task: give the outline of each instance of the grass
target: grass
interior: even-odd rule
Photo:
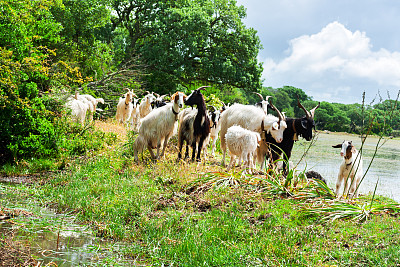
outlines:
[[[320,184],[308,184],[300,181],[294,186],[295,177],[289,181],[276,177],[243,175],[240,171],[234,170],[228,173],[218,165],[220,158],[210,159],[209,163],[176,163],[177,154],[171,148],[164,161],[152,162],[145,152],[143,162],[135,163],[125,140],[88,157],[77,158],[64,170],[31,185],[21,187],[27,197],[33,197],[62,211],[72,211],[82,223],[89,224],[99,236],[127,242],[124,253],[128,258],[139,259],[139,264],[151,265],[206,266],[348,266],[395,266],[400,260],[400,228],[397,210],[375,213],[362,222],[343,218],[333,220],[322,220],[320,214],[304,212],[304,206],[332,201],[332,191]],[[373,208],[379,205],[397,207],[391,200],[375,196]],[[355,206],[363,202],[371,203],[372,196],[366,196],[357,203],[345,203]],[[108,129],[106,123],[102,129]],[[110,129],[116,126],[109,124]]]

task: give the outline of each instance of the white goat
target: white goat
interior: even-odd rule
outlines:
[[[231,158],[230,163],[227,169],[228,171],[235,166],[236,160],[236,156],[239,156],[244,162],[244,169],[248,168],[250,175],[255,168],[253,161],[253,153],[255,152],[258,145],[261,140],[260,134],[243,128],[237,125],[229,127],[225,136],[226,142]],[[240,167],[241,162],[239,162]]]
[[[343,141],[343,143],[331,147],[337,148],[341,148],[341,152],[340,154],[343,158],[343,162],[341,163],[336,184],[336,195],[339,196],[339,189],[344,182],[344,195],[346,195],[358,197],[358,188],[363,171],[362,161],[362,157],[360,152],[355,148],[351,141]]]
[[[88,103],[89,107],[90,115],[90,120],[93,120],[93,114],[96,112],[97,108],[97,104],[100,103],[104,104],[104,99],[102,98],[96,98],[88,94],[78,95],[78,100],[80,100],[83,102]]]
[[[140,116],[138,99],[134,98],[132,102],[133,106],[133,107],[130,118],[130,125],[136,130],[137,130],[139,126]]]
[[[96,98],[91,95],[87,94],[82,94],[84,95],[79,95],[85,98],[90,101],[93,105],[94,106],[94,110],[95,112],[97,108],[97,104],[100,103],[104,104],[104,99],[102,98]]]
[[[79,96],[79,92],[76,92],[74,97],[69,97],[66,102],[65,105],[66,108],[71,110],[71,116],[74,117],[83,127],[85,120],[87,111],[89,110],[89,103],[85,101],[78,100]]]
[[[145,117],[153,110],[151,105],[154,100],[155,102],[156,97],[153,94],[149,93],[142,99],[140,104],[139,107],[140,118],[144,118]]]
[[[134,96],[136,96],[130,89],[126,89],[128,90],[128,92],[124,94],[124,97],[120,97],[117,106],[116,116],[116,120],[121,123],[128,123],[132,113],[133,109],[133,105],[132,100]]]
[[[153,159],[158,159],[161,145],[163,142],[163,147],[161,157],[163,157],[169,138],[173,135],[176,125],[178,117],[179,109],[183,107],[184,101],[186,95],[181,92],[176,92],[171,98],[172,103],[169,103],[162,107],[153,110],[145,117],[141,119],[139,130],[139,134],[133,146],[134,150],[134,157],[137,162],[138,160],[138,152],[141,152],[147,147]],[[155,156],[152,150],[153,148],[157,148],[157,154]]]
[[[214,156],[215,156],[216,144],[221,127],[220,118],[223,111],[224,110],[216,110],[210,114],[210,120],[211,124],[210,126],[211,128],[209,138],[210,139],[212,140],[212,150],[211,155]]]
[[[250,105],[235,104],[230,107],[222,113],[220,123],[221,121],[220,141],[221,139],[221,149],[223,150],[223,154],[222,165],[225,166],[226,147],[226,143],[225,136],[228,128],[234,125],[238,125],[242,127],[251,131],[257,132],[260,134],[264,131],[271,134],[278,143],[282,142],[283,138],[283,133],[287,126],[281,114],[278,109],[277,110],[271,102],[270,104],[272,108],[277,111],[279,118],[276,117],[270,114],[266,114],[262,111],[258,107]]]

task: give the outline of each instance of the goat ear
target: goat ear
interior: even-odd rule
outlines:
[[[356,153],[356,150],[355,146],[352,146],[351,151],[352,153]]]
[[[338,144],[338,145],[331,146],[334,148],[341,148],[342,146],[342,144]]]

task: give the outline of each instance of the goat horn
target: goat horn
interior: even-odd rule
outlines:
[[[268,101],[269,98],[273,96],[266,96],[265,99],[265,101]]]
[[[284,118],[280,111],[273,105],[271,101],[269,101],[269,105],[270,104],[272,109],[276,111],[278,114],[279,119],[278,123],[280,127],[280,121],[284,120]]]
[[[210,87],[212,86],[202,86],[197,89],[195,90],[205,90],[205,88]]]
[[[317,110],[320,105],[320,101],[317,106],[310,110],[311,118],[315,118],[314,117],[315,114],[316,108]]]
[[[256,92],[252,92],[255,94],[259,96],[262,102],[264,99],[263,97],[260,93]]]
[[[307,109],[301,104],[299,100],[299,96],[297,94],[298,103],[298,107],[304,110],[306,114],[307,119],[308,118],[312,118],[311,114],[310,114],[308,110],[307,112]]]
[[[150,94],[150,92],[148,91],[144,92],[147,94]]]
[[[158,98],[161,96],[157,93],[153,93],[155,92],[152,93]]]

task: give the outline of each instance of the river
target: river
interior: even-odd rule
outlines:
[[[359,189],[359,193],[366,194],[373,191],[378,180],[377,194],[391,198],[400,203],[400,139],[382,139],[374,159]],[[360,136],[351,134],[318,132],[315,137],[316,141],[309,150],[306,156],[299,164],[300,169],[311,169],[318,172],[326,179],[329,186],[334,188],[336,183],[339,167],[342,161],[342,157],[340,157],[340,149],[331,146],[341,143],[345,140],[352,141],[356,148],[360,149],[362,142]],[[375,136],[368,136],[363,147],[363,170],[366,171],[371,161],[378,142],[379,138]],[[295,164],[299,161],[303,153],[310,143],[303,140],[295,143],[293,150],[291,161]]]

